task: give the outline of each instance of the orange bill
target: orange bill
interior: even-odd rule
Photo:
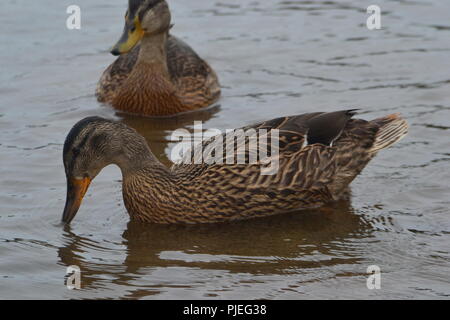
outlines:
[[[73,178],[68,178],[67,183],[67,193],[66,202],[63,214],[62,221],[67,224],[70,223],[75,216],[81,204],[83,198],[90,184],[91,179],[87,177],[81,179]]]

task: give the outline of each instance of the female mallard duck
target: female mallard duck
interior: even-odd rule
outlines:
[[[96,95],[99,102],[109,103],[115,108],[124,112],[148,116],[166,116],[197,109],[208,106],[217,101],[220,95],[220,87],[217,76],[210,66],[203,60],[186,44],[169,33],[171,17],[168,5],[165,0],[129,0],[128,10],[125,17],[125,28],[121,38],[111,51],[112,55],[121,55],[104,72],[97,86]]]
[[[312,113],[275,119],[243,128],[247,132],[252,129],[269,132],[278,146],[278,170],[271,175],[262,174],[263,163],[247,164],[222,164],[218,161],[210,164],[175,164],[169,169],[159,162],[152,153],[143,137],[126,125],[97,117],[84,118],[72,128],[65,141],[63,153],[64,164],[67,178],[67,198],[62,220],[67,224],[74,218],[91,181],[106,165],[115,164],[122,170],[124,203],[131,217],[136,220],[158,223],[205,223],[259,217],[306,208],[316,207],[338,199],[345,193],[347,187],[379,150],[388,147],[406,135],[408,127],[407,122],[395,114],[369,121],[350,118],[356,113],[352,110],[327,113]],[[203,148],[221,139],[209,139],[194,149]],[[235,152],[240,144],[233,144]],[[248,149],[243,148],[249,157]]]

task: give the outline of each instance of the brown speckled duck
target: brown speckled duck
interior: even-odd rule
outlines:
[[[216,74],[212,68],[203,60],[184,42],[169,34],[171,26],[171,16],[167,2],[163,0],[129,0],[129,4],[125,19],[125,27],[121,38],[111,51],[112,55],[121,55],[104,72],[97,86],[96,93],[98,101],[110,104],[115,108],[123,112],[148,116],[167,116],[206,107],[217,101],[220,95],[220,86]]]
[[[72,128],[65,141],[63,153],[64,164],[67,178],[67,198],[62,220],[69,224],[76,214],[90,183],[106,165],[115,164],[120,167],[123,177],[123,196],[125,205],[132,219],[145,222],[162,223],[208,223],[260,217],[307,208],[314,208],[339,199],[346,193],[348,186],[378,151],[391,145],[406,135],[408,128],[407,122],[396,113],[370,121],[353,119],[354,110],[327,113],[318,112],[279,118],[243,128],[247,133],[249,129],[265,129],[278,144],[278,170],[271,175],[262,175],[263,163],[245,164],[207,163],[197,164],[174,164],[170,169],[160,163],[150,150],[144,138],[133,129],[123,124],[97,117],[84,118]],[[194,148],[204,148],[218,140],[210,138]],[[240,146],[233,144],[236,152]],[[278,128],[278,136],[272,132]],[[243,151],[249,156],[247,148]]]

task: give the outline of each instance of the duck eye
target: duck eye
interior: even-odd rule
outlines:
[[[136,30],[136,26],[133,25],[130,29],[131,32],[134,32]]]
[[[80,150],[77,148],[73,148],[72,151],[74,157],[78,156],[80,154]]]

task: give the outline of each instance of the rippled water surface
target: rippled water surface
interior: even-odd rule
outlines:
[[[215,68],[221,80],[223,96],[219,107],[199,114],[166,120],[155,120],[119,115],[110,108],[97,103],[93,94],[99,75],[113,59],[107,49],[121,36],[126,0],[27,1],[23,0],[3,0],[1,4],[0,35],[0,227],[0,298],[136,298],[159,299],[247,298],[280,299],[341,298],[387,299],[400,298],[450,298],[450,215],[449,211],[450,159],[450,2],[437,0],[367,1],[278,1],[274,0],[170,1],[174,24],[173,33],[186,41]],[[352,199],[321,210],[301,212],[257,220],[210,226],[173,226],[141,225],[130,222],[122,201],[119,168],[109,166],[96,178],[71,228],[58,226],[64,204],[66,188],[62,159],[62,142],[72,125],[84,116],[97,115],[118,119],[135,128],[147,138],[154,153],[167,164],[171,147],[170,132],[178,128],[192,128],[194,119],[205,120],[204,128],[228,129],[280,116],[307,112],[336,110],[344,107],[362,107],[361,118],[368,119],[400,111],[410,122],[410,133],[404,140],[378,155],[352,184]],[[382,30],[370,31],[365,27],[367,6],[375,3],[382,8]],[[68,265],[80,266],[82,274],[82,289],[70,291],[63,284]],[[76,2],[82,9],[82,30],[66,30],[67,6]],[[366,268],[378,264],[382,272],[381,290],[368,290]]]

